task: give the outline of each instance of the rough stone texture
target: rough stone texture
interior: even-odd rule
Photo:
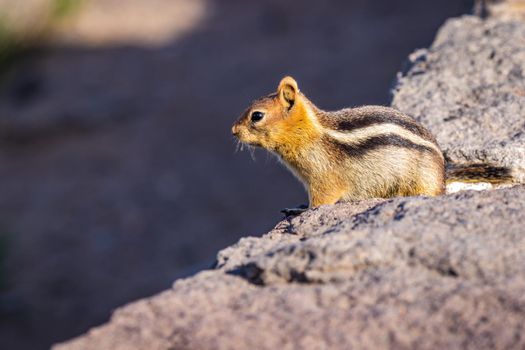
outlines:
[[[247,238],[219,253],[217,269],[199,273],[194,277],[177,281],[171,290],[117,310],[109,323],[73,341],[55,346],[56,350],[91,349],[354,349],[376,348],[453,349],[517,349],[525,346],[525,241],[525,185],[493,191],[469,192],[436,198],[399,198],[378,203],[373,201],[357,204],[342,204],[317,208],[289,221],[283,221],[270,233],[260,238]]]
[[[398,76],[398,82],[394,89],[393,106],[417,118],[435,134],[448,159],[454,163],[487,162],[516,169],[515,174],[519,181],[525,181],[525,57],[525,22],[502,21],[490,18],[485,20],[470,16],[449,20],[440,30],[431,48],[417,51],[410,56],[409,68]]]

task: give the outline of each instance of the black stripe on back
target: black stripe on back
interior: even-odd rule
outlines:
[[[430,142],[436,143],[434,137],[422,126],[415,121],[392,114],[387,115],[383,114],[369,114],[371,115],[361,116],[347,120],[340,120],[336,121],[337,130],[351,131],[373,125],[380,124],[389,123],[397,125],[409,131]]]
[[[433,153],[435,156],[438,152],[433,148],[415,143],[396,134],[383,134],[381,135],[371,137],[357,144],[349,144],[341,142],[330,137],[325,137],[324,142],[328,142],[329,147],[336,148],[340,151],[342,151],[346,154],[355,157],[361,157],[371,151],[382,147],[391,146],[416,150],[422,152]]]

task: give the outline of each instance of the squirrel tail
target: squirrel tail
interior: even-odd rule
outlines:
[[[508,184],[514,182],[511,169],[506,167],[493,166],[489,164],[478,163],[480,164],[452,165],[447,165],[446,172],[446,183],[447,185],[454,182],[469,183],[476,183],[481,182],[488,183],[495,185]]]

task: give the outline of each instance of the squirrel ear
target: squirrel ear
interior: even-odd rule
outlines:
[[[297,93],[299,91],[297,83],[292,77],[286,76],[280,82],[277,90],[279,99],[283,105],[289,109],[294,105]]]

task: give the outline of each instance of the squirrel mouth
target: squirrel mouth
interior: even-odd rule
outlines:
[[[246,139],[240,135],[238,136],[236,136],[239,141],[241,144],[253,147],[263,147],[259,140],[252,140]]]

